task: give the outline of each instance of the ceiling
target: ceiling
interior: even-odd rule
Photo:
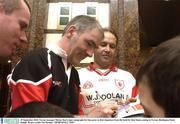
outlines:
[[[178,34],[180,34],[180,0],[138,0],[139,12],[140,32],[140,37],[141,47],[144,47],[155,46],[162,42],[171,38],[177,35]]]

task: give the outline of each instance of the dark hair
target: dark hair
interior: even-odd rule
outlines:
[[[167,117],[180,117],[180,67],[180,35],[176,37],[159,45],[155,50],[153,54],[140,68],[136,77],[137,85],[138,87],[139,83],[143,83],[143,81],[141,81],[143,77],[147,78],[147,82],[152,94],[152,96],[155,102],[164,109],[166,118]]]
[[[18,9],[20,4],[19,5],[20,0],[0,0],[0,4],[2,5],[4,9],[6,14],[11,14],[14,10]],[[30,7],[27,1],[25,0],[24,1],[28,7],[30,11]]]
[[[45,102],[29,102],[31,103],[27,103],[17,108],[6,115],[6,117],[59,117],[57,118],[62,117],[64,118],[69,117],[73,117],[73,115],[67,111],[58,106]]]
[[[96,28],[102,33],[102,37],[103,35],[104,37],[102,28],[98,21],[94,18],[89,16],[84,15],[80,15],[75,17],[67,24],[67,25],[63,31],[62,36],[64,35],[69,27],[73,25],[76,26],[77,31],[79,34],[84,32],[85,31],[90,30]]]

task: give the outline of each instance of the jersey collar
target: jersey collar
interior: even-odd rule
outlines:
[[[106,76],[107,75],[112,71],[113,72],[117,72],[118,70],[117,66],[113,65],[108,67],[110,68],[107,69],[107,71],[103,72],[99,69],[94,66],[94,62],[91,62],[87,67],[88,70],[90,71],[94,71],[98,74],[102,76]]]
[[[65,71],[66,70],[70,67],[70,69],[72,65],[71,64],[67,62],[67,55],[66,51],[65,51],[60,47],[56,44],[51,44],[50,46],[49,44],[47,48],[49,49],[62,58],[63,63],[65,67]]]

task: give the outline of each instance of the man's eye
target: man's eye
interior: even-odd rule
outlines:
[[[87,45],[91,48],[95,49],[96,47],[96,45],[92,42],[88,41],[90,42],[87,42]]]
[[[25,23],[20,21],[19,23],[21,31],[24,30],[28,29],[27,28],[27,24],[25,24]]]
[[[111,50],[112,49],[115,49],[116,47],[116,45],[112,44],[114,45],[110,45]]]
[[[104,47],[108,44],[105,43],[101,43],[100,46]]]
[[[93,43],[88,42],[87,41],[88,46],[90,46],[91,48],[92,44]]]

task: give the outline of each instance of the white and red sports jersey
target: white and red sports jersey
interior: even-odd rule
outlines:
[[[80,79],[80,84],[81,90],[79,100],[79,113],[82,114],[86,114],[90,112],[95,106],[95,105],[101,101],[106,100],[121,100],[125,101],[129,98],[138,96],[137,95],[137,91],[135,79],[132,75],[132,74],[126,71],[119,69],[115,66],[112,66],[107,69],[98,69],[93,66],[93,63],[90,63],[87,68],[82,68],[78,70],[79,75]]]

